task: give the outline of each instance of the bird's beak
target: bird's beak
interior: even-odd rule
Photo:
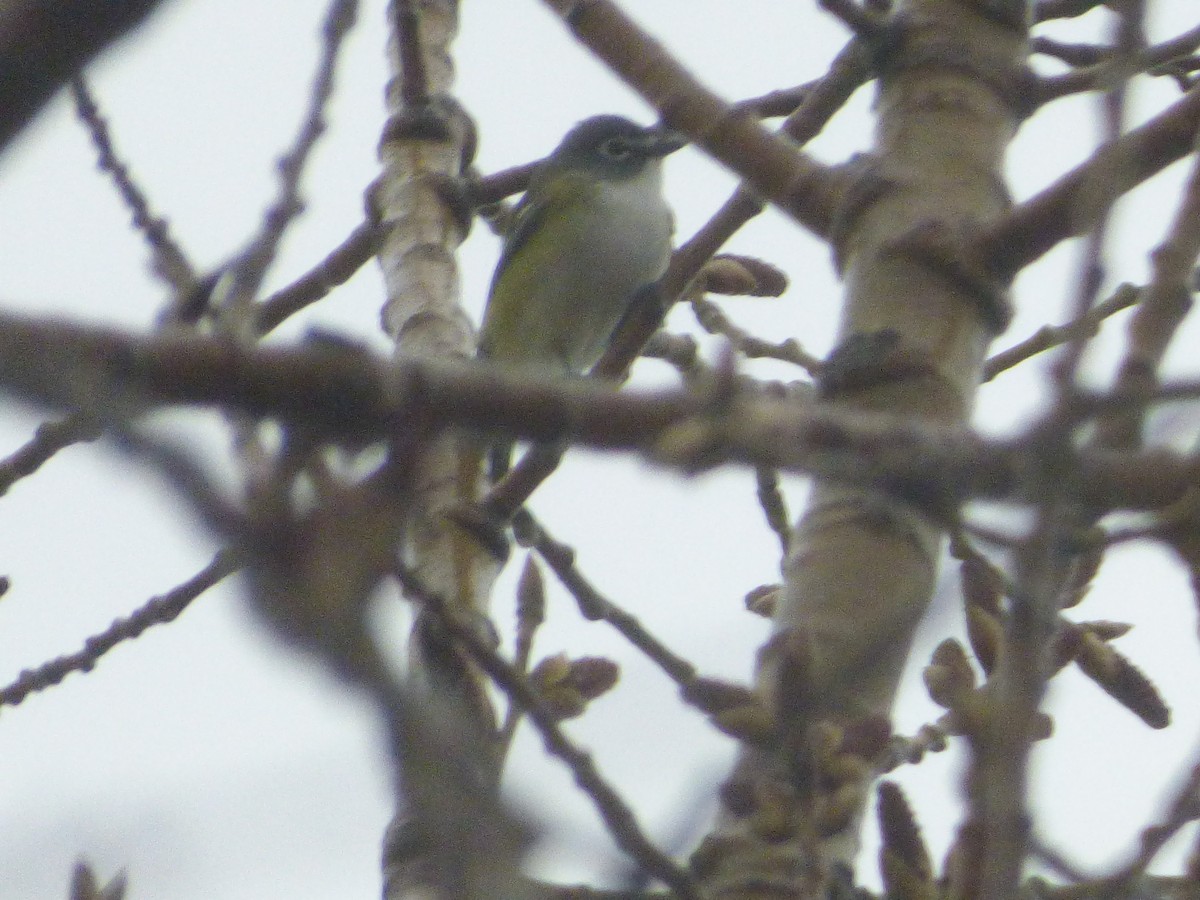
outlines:
[[[689,141],[687,137],[680,132],[664,128],[648,130],[644,138],[643,149],[646,155],[652,157],[665,157],[686,145]]]

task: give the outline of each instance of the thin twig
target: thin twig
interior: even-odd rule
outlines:
[[[1151,254],[1152,276],[1137,310],[1130,322],[1126,350],[1118,371],[1114,392],[1153,395],[1158,379],[1158,371],[1168,348],[1194,305],[1189,284],[1200,251],[1200,156],[1194,162],[1180,204],[1166,236]],[[1145,410],[1130,405],[1118,415],[1102,420],[1097,439],[1101,445],[1112,448],[1135,446],[1140,443]]]
[[[1085,189],[1083,204],[1096,209],[1093,227],[1087,235],[1072,311],[1072,320],[1083,320],[1094,306],[1105,276],[1105,249],[1113,207],[1111,196],[1113,183],[1123,180],[1114,163],[1112,171],[1099,170]],[[1145,47],[1141,19],[1142,3],[1135,2],[1128,5],[1120,19],[1114,56],[1109,66],[1109,79],[1102,101],[1104,132],[1107,145],[1114,145],[1121,137],[1125,126],[1128,84],[1137,67],[1136,55]],[[1051,372],[1060,398],[1072,393],[1086,345],[1082,336],[1069,340]]]
[[[314,267],[286,287],[274,293],[257,306],[257,328],[260,334],[268,333],[291,316],[328,295],[334,288],[346,282],[374,257],[382,237],[382,229],[373,221],[363,221],[345,240]]]
[[[1200,818],[1200,765],[1195,765],[1170,802],[1166,817],[1160,822],[1145,829],[1140,836],[1138,851],[1130,863],[1112,877],[1110,890],[1104,895],[1113,899],[1132,895],[1136,883],[1164,847],[1184,826]]]
[[[1074,67],[1092,66],[1112,57],[1113,47],[1089,43],[1070,43],[1061,41],[1042,35],[1036,35],[1031,40],[1030,48],[1033,53],[1051,56]]]
[[[940,722],[922,725],[913,737],[894,735],[886,752],[876,765],[877,774],[886,774],[905,764],[914,765],[922,761],[927,753],[944,752],[948,746],[949,733]]]
[[[221,550],[205,568],[167,593],[152,599],[129,616],[115,620],[103,633],[87,639],[83,650],[48,662],[34,669],[22,671],[16,681],[0,690],[0,706],[19,704],[30,694],[58,684],[73,672],[89,672],[106,653],[122,642],[136,638],[150,627],[173,621],[200,595],[240,568],[241,564],[238,555],[228,550]]]
[[[575,600],[584,618],[593,621],[605,621],[642,652],[674,681],[682,687],[695,679],[696,671],[693,665],[670,650],[647,630],[637,618],[601,594],[576,566],[574,549],[553,538],[542,525],[531,519],[529,523],[531,544]]]
[[[76,443],[93,440],[100,435],[100,429],[97,423],[89,417],[76,413],[57,421],[43,423],[36,430],[34,435],[29,441],[0,463],[0,496],[4,495],[18,480],[34,473],[57,452]]]
[[[312,84],[302,124],[292,146],[278,161],[279,184],[275,199],[265,213],[259,233],[234,263],[226,301],[230,309],[240,316],[239,310],[248,309],[277,253],[279,245],[288,227],[304,208],[299,195],[299,183],[308,160],[326,126],[325,111],[333,91],[335,65],[342,45],[357,16],[358,0],[331,0],[322,29],[322,50]]]
[[[65,83],[85,68],[92,58],[123,35],[135,31],[162,0],[128,0],[124,2],[96,4],[93,0],[6,0],[0,20],[0,148],[5,147]]]
[[[752,334],[734,323],[717,303],[704,297],[695,297],[689,301],[698,322],[708,333],[725,337],[737,352],[749,358],[761,358],[772,359],[796,365],[815,377],[822,365],[821,360],[804,350],[793,337],[777,343],[767,341]]]
[[[1037,83],[1037,102],[1042,104],[1076,93],[1107,89],[1113,84],[1138,73],[1177,75],[1180,70],[1171,64],[1186,59],[1200,46],[1200,25],[1175,37],[1150,47],[1134,48],[1133,52],[1123,55],[1117,48],[1086,45],[1065,45],[1044,39],[1034,45],[1041,52],[1051,52],[1060,58],[1070,56],[1082,60],[1090,53],[1095,53],[1098,58],[1093,64],[1062,74],[1039,79]]]
[[[1160,114],[1112,143],[1103,147],[1088,160],[1064,175],[1038,194],[1013,208],[1008,214],[976,236],[969,252],[985,260],[993,272],[1013,274],[1038,259],[1065,239],[1089,232],[1109,206],[1131,189],[1192,152],[1197,128],[1200,124],[1200,91],[1192,91]]]
[[[578,785],[594,804],[614,841],[643,869],[669,886],[681,897],[696,900],[699,896],[691,875],[651,842],[639,825],[635,815],[618,793],[599,773],[590,755],[572,742],[522,674],[500,656],[491,645],[470,626],[462,623],[445,600],[428,589],[412,571],[402,570],[400,574],[407,592],[438,617],[452,639],[458,643],[509,698],[510,702],[522,706],[542,737],[548,752],[563,761],[571,771]]]
[[[990,381],[1002,372],[1014,367],[1044,351],[1073,340],[1083,340],[1096,335],[1102,322],[1113,315],[1138,303],[1142,295],[1142,289],[1125,282],[1117,288],[1110,297],[1092,307],[1079,319],[1057,326],[1044,326],[1028,338],[990,357],[983,367],[982,382]]]
[[[108,173],[119,195],[131,214],[134,227],[144,238],[150,249],[152,261],[152,271],[167,283],[179,297],[191,291],[196,281],[196,273],[182,249],[171,235],[169,222],[152,211],[148,198],[132,177],[127,166],[117,154],[107,122],[103,116],[82,75],[76,75],[71,81],[70,86],[78,117],[88,132],[98,155],[98,164],[101,171]]]

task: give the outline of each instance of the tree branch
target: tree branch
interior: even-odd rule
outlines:
[[[163,0],[124,0],[120,2],[96,3],[91,0],[13,0],[0,6],[0,149],[4,148],[71,77],[81,71],[89,61],[115,41],[140,26]]]
[[[433,426],[505,431],[517,437],[546,442],[568,439],[590,446],[643,452],[668,465],[692,471],[727,462],[770,466],[862,484],[905,498],[934,514],[943,514],[964,498],[972,496],[1037,501],[1024,483],[1024,473],[1039,449],[1034,441],[986,441],[959,429],[914,423],[909,417],[814,407],[744,392],[715,404],[713,396],[696,390],[615,391],[603,384],[516,376],[476,362],[402,358],[388,363],[364,351],[338,347],[244,349],[214,338],[164,336],[136,338],[111,329],[47,323],[0,314],[0,387],[31,403],[129,412],[158,404],[220,405],[254,416],[276,418],[317,437],[354,444],[402,434],[415,427]],[[1165,452],[1121,453],[1078,449],[1077,501],[1100,509],[1161,507],[1178,499],[1200,467],[1195,459]],[[1080,416],[1146,398],[1098,395],[1077,400]],[[1159,393],[1165,399],[1195,398],[1199,385],[1174,390],[1168,384]]]

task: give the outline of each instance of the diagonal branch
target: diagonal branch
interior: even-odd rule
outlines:
[[[1200,89],[1190,92],[1161,114],[1102,148],[1087,161],[1066,174],[1038,194],[1016,207],[1007,215],[978,236],[975,249],[994,271],[1010,276],[1041,257],[1062,241],[1088,232],[1111,205],[1127,192],[1190,153],[1200,121],[1200,93]],[[1107,198],[1107,205],[1092,202],[1099,193],[1095,186],[1097,179],[1103,179],[1103,196]]]
[[[154,598],[130,615],[116,620],[103,633],[88,639],[81,651],[51,661],[35,669],[22,671],[16,681],[0,690],[0,706],[19,704],[30,694],[57,684],[73,672],[90,671],[103,655],[122,642],[136,638],[152,626],[173,621],[201,594],[237,570],[240,565],[236,553],[226,550],[217,554],[208,565],[191,578],[164,594]]]
[[[96,3],[91,0],[12,0],[0,6],[0,150],[7,145],[66,81],[81,71],[96,55],[123,36],[139,27],[162,0],[127,0],[115,3]]]
[[[743,178],[755,193],[778,206],[815,234],[826,236],[830,233],[838,201],[847,189],[849,177],[819,163],[797,150],[790,142],[764,128],[751,113],[727,103],[706,88],[659,43],[609,0],[545,0],[546,5],[561,17],[574,36],[651,105],[667,124],[691,137],[712,156]]]

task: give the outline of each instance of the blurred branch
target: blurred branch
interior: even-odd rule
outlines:
[[[1038,0],[1034,7],[1034,22],[1041,22],[1054,19],[1079,17],[1098,7],[1105,5],[1106,0]]]
[[[141,25],[163,0],[126,0],[116,3],[96,3],[91,0],[11,0],[0,6],[0,151],[4,148],[70,78],[82,71],[89,61],[112,43]]]
[[[1129,325],[1125,354],[1118,369],[1114,390],[1120,393],[1152,394],[1158,382],[1158,372],[1168,348],[1194,305],[1190,283],[1192,272],[1200,255],[1200,156],[1195,156],[1178,208],[1165,237],[1151,253],[1152,275]],[[1104,447],[1128,447],[1140,444],[1145,409],[1132,405],[1103,420],[1096,438]]]
[[[4,495],[18,480],[34,473],[57,452],[75,443],[92,440],[99,436],[100,428],[91,418],[78,414],[72,414],[58,421],[43,423],[37,428],[33,437],[24,445],[0,463],[0,496]]]
[[[566,736],[553,713],[546,708],[523,675],[507,662],[471,627],[460,622],[449,603],[426,589],[411,571],[401,571],[400,576],[406,592],[436,616],[454,640],[462,646],[512,702],[522,707],[541,735],[548,752],[557,757],[571,770],[576,782],[592,801],[615,842],[647,872],[670,886],[677,896],[694,900],[698,897],[690,875],[650,842],[641,829],[633,813],[620,796],[598,772],[589,754],[578,747]]]
[[[47,404],[116,410],[163,403],[217,405],[299,426],[303,432],[353,444],[406,434],[413,428],[451,426],[500,431],[535,441],[571,440],[592,446],[647,452],[660,463],[691,471],[729,462],[771,466],[869,485],[904,498],[938,516],[967,496],[1038,500],[1023,474],[1041,451],[1036,441],[986,441],[962,430],[939,428],[883,413],[850,412],[826,407],[799,407],[793,402],[739,391],[731,400],[697,390],[617,391],[595,383],[521,377],[473,362],[403,358],[388,363],[355,348],[247,349],[196,336],[135,338],[113,330],[43,322],[0,314],[0,386],[27,400]],[[1197,460],[1164,452],[1120,453],[1079,448],[1072,463],[1079,468],[1074,501],[1101,509],[1158,507],[1175,501],[1195,476]],[[1147,397],[1095,394],[1075,397],[1073,414],[1081,418]],[[1198,396],[1200,385],[1162,386],[1150,400],[1172,400]]]
[[[1083,251],[1078,266],[1069,313],[1073,320],[1084,319],[1094,305],[1106,276],[1106,253],[1114,203],[1113,187],[1123,179],[1123,160],[1111,158],[1107,168],[1100,167],[1084,185],[1077,198],[1077,214],[1091,223],[1084,234]],[[1143,0],[1136,0],[1122,10],[1115,29],[1114,54],[1108,65],[1108,76],[1102,81],[1101,114],[1103,146],[1115,146],[1126,126],[1128,86],[1137,68],[1136,57],[1145,48],[1145,36],[1142,25],[1144,6]],[[1067,342],[1050,371],[1059,402],[1073,391],[1087,342],[1081,337]]]
[[[1196,765],[1173,795],[1163,821],[1144,830],[1139,841],[1139,848],[1130,863],[1109,880],[1109,897],[1132,896],[1139,893],[1138,885],[1145,877],[1146,870],[1170,840],[1186,825],[1200,818],[1200,765]]]
[[[983,258],[992,270],[1011,276],[1066,239],[1087,233],[1114,202],[1130,190],[1191,152],[1200,120],[1200,90],[1193,90],[1153,119],[1099,149],[1090,159],[1073,169],[1038,194],[1018,206],[975,238],[968,258]]]
[[[1164,74],[1171,74],[1170,63],[1193,53],[1200,45],[1200,25],[1171,39],[1150,47],[1138,49],[1126,56],[1114,47],[1091,47],[1087,45],[1064,45],[1044,39],[1035,44],[1035,50],[1062,58],[1086,59],[1089,52],[1099,57],[1091,64],[1063,74],[1042,78],[1037,81],[1036,102],[1042,104],[1075,93],[1107,89],[1113,81],[1129,74],[1148,72],[1165,66]]]
[[[31,670],[22,671],[16,681],[0,690],[0,706],[19,704],[30,694],[58,684],[73,672],[89,672],[106,653],[121,643],[138,637],[150,627],[173,621],[201,594],[241,567],[237,554],[224,549],[200,572],[167,593],[153,599],[127,617],[117,619],[103,633],[87,639],[83,650],[51,661]]]

